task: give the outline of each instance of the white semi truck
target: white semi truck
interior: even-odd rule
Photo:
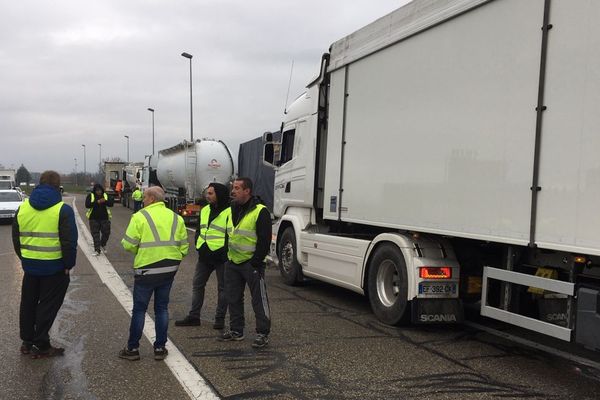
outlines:
[[[203,198],[203,192],[210,182],[217,182],[228,185],[233,177],[234,171],[233,159],[229,150],[223,141],[211,139],[202,139],[192,142],[184,141],[172,147],[159,151],[156,156],[147,156],[144,166],[142,188],[153,185],[161,185],[165,191],[170,208],[177,211],[188,223],[197,221]]]
[[[392,325],[411,318],[413,322],[460,322],[464,303],[479,304],[481,315],[600,350],[600,61],[600,2],[587,0],[416,0],[332,44],[323,56],[319,75],[307,85],[307,91],[288,108],[282,127],[280,150],[274,157],[273,144],[265,145],[264,160],[275,167],[274,243],[283,279],[291,285],[307,277],[318,279],[367,295],[377,318]]]

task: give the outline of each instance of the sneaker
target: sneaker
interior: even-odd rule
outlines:
[[[21,354],[25,355],[29,355],[31,352],[32,344],[29,342],[27,342],[23,341],[21,346],[20,349]]]
[[[154,351],[154,359],[157,360],[162,360],[166,358],[168,354],[168,350],[167,349],[163,347],[164,348],[155,348]]]
[[[124,348],[118,353],[118,357],[124,359],[126,359],[132,361],[140,360],[139,350],[137,349],[129,350],[128,348]]]
[[[217,341],[227,342],[228,341],[239,341],[244,340],[244,334],[236,331],[228,331],[217,337]]]
[[[105,246],[102,246],[101,249],[102,253],[107,254],[107,251]]]
[[[50,345],[48,348],[42,349],[35,345],[31,345],[31,351],[32,359],[36,359],[53,357],[60,356],[64,355],[65,348],[56,348]]]
[[[268,335],[264,334],[258,334],[258,335],[252,344],[252,347],[255,348],[262,348],[268,345],[269,344],[269,340]]]
[[[188,315],[184,318],[180,320],[176,320],[175,322],[175,326],[200,326],[201,322],[199,318],[193,317]]]
[[[225,325],[223,320],[215,320],[214,324],[213,325],[213,329],[218,330],[223,330]]]

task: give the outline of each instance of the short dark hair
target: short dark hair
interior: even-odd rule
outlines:
[[[42,184],[46,184],[54,187],[58,189],[60,188],[60,176],[56,171],[50,170],[46,170],[48,171],[45,171],[41,174],[39,183]]]
[[[241,181],[243,189],[249,189],[251,194],[253,191],[253,183],[251,179],[247,177],[239,177],[235,179],[237,181]]]

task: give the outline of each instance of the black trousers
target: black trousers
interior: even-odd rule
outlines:
[[[220,263],[215,263],[205,262],[198,260],[196,266],[195,273],[193,279],[193,283],[192,306],[189,315],[196,318],[200,318],[201,309],[203,305],[205,293],[205,286],[213,271],[216,271],[217,281],[217,306],[215,316],[215,322],[222,322],[224,321],[227,308],[227,300],[225,296],[224,285],[224,264]]]
[[[106,246],[108,240],[110,235],[111,228],[111,224],[110,220],[97,220],[89,219],[90,230],[93,238],[94,246],[95,250],[99,251],[101,246]]]
[[[260,334],[269,334],[271,325],[270,310],[264,277],[265,268],[255,268],[248,262],[237,265],[237,264],[230,262],[225,263],[225,292],[229,307],[230,317],[230,330],[244,333],[245,320],[244,315],[244,293],[246,284],[248,285],[252,299],[252,305],[256,320],[256,332]]]
[[[22,286],[20,310],[20,336],[23,341],[33,344],[44,350],[50,346],[49,331],[62,304],[70,282],[70,276],[62,272],[49,276],[36,276],[25,273],[23,277]]]

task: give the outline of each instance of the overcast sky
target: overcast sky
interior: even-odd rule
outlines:
[[[126,135],[130,135],[130,161],[140,161],[153,150],[150,106],[155,109],[155,150],[170,147],[190,137],[189,92],[189,60],[179,55],[184,51],[192,54],[194,137],[222,139],[236,155],[240,143],[277,128],[282,120],[292,60],[294,64],[290,94],[290,101],[302,92],[305,85],[317,73],[321,54],[327,51],[330,44],[408,2],[404,0],[253,0],[99,0],[93,1],[71,0],[19,0],[0,2],[0,165],[17,168],[22,162],[31,172],[51,169],[72,173],[77,158],[78,170],[83,170],[84,149],[81,145],[86,144],[87,171],[97,171],[101,143],[102,157],[126,157]]]

